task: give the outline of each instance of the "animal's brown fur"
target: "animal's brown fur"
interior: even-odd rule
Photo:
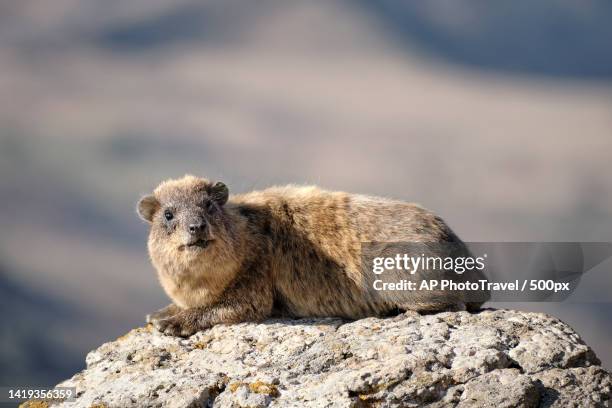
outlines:
[[[384,297],[367,289],[372,279],[362,262],[362,242],[453,242],[463,245],[442,219],[414,204],[374,197],[322,190],[316,187],[277,187],[229,197],[225,185],[192,176],[186,176],[180,179],[165,181],[159,185],[151,196],[144,197],[139,203],[138,210],[141,217],[151,223],[148,248],[162,286],[174,303],[147,318],[166,334],[185,336],[217,324],[259,320],[278,314],[293,316],[337,316],[354,319],[363,317],[384,315],[396,310],[439,311],[480,307],[482,301],[468,302],[461,293],[451,292],[404,293],[400,296]],[[188,226],[203,224],[196,234],[188,232]],[[167,210],[172,213],[172,221],[165,220]],[[197,239],[200,246],[185,246]]]

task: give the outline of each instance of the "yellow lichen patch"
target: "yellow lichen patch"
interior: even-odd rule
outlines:
[[[40,400],[31,400],[23,403],[19,405],[19,408],[48,408],[49,406],[49,402]]]
[[[409,383],[414,384],[419,387],[428,387],[435,384],[440,383],[450,383],[451,379],[450,376],[444,375],[445,376],[440,376],[430,372],[421,372],[415,374],[410,378]]]
[[[256,381],[256,382],[249,384],[249,389],[255,393],[268,395],[276,398],[279,394],[277,387],[273,384],[267,383],[260,381]]]
[[[94,403],[96,404],[92,404],[89,408],[108,408],[106,404],[102,403]]]
[[[117,338],[116,341],[121,341],[125,340],[131,336],[140,333],[144,332],[151,333],[153,329],[153,325],[151,324],[147,324],[147,325],[143,327],[137,328],[131,330],[127,333]]]
[[[254,383],[236,382],[229,385],[229,388],[232,393],[236,392],[237,389],[243,386],[248,387],[250,391],[254,393],[268,395],[272,397],[276,397],[279,396],[279,392],[277,386],[273,384],[268,383],[261,381],[255,381]]]
[[[232,393],[236,392],[236,390],[242,386],[246,386],[248,384],[240,382],[239,382],[235,382],[231,384],[230,383],[229,388]]]
[[[207,348],[207,342],[197,342],[193,344],[193,346],[195,349],[199,349],[202,350]]]
[[[380,405],[381,400],[376,398],[372,398],[372,396],[368,395],[359,395],[359,400],[356,406],[356,407],[363,408],[377,407],[381,405],[381,403]]]

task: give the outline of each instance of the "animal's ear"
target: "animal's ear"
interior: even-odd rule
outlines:
[[[137,205],[137,212],[141,219],[150,223],[152,222],[155,212],[159,209],[160,205],[159,201],[157,199],[154,195],[146,195],[140,199]]]
[[[212,200],[214,200],[217,204],[221,206],[225,204],[228,200],[229,192],[228,187],[224,183],[220,182],[216,182],[210,189],[210,193],[209,194]]]

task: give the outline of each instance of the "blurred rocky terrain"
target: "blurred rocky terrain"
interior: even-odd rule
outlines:
[[[612,375],[602,368],[594,353],[568,325],[548,315],[507,310],[486,310],[474,315],[464,312],[421,316],[412,312],[386,319],[370,318],[352,322],[330,319],[272,320],[257,324],[220,325],[186,339],[163,336],[150,326],[133,330],[115,341],[104,344],[87,355],[87,368],[59,385],[77,388],[77,401],[50,405],[66,407],[197,407],[201,406],[244,407],[290,406],[335,407],[416,407],[425,405],[435,407],[607,407],[612,396]]]

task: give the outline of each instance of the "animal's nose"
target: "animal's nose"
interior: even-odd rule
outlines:
[[[201,232],[204,228],[204,224],[202,223],[193,223],[195,224],[190,224],[188,227],[189,232],[192,234],[197,234]]]

